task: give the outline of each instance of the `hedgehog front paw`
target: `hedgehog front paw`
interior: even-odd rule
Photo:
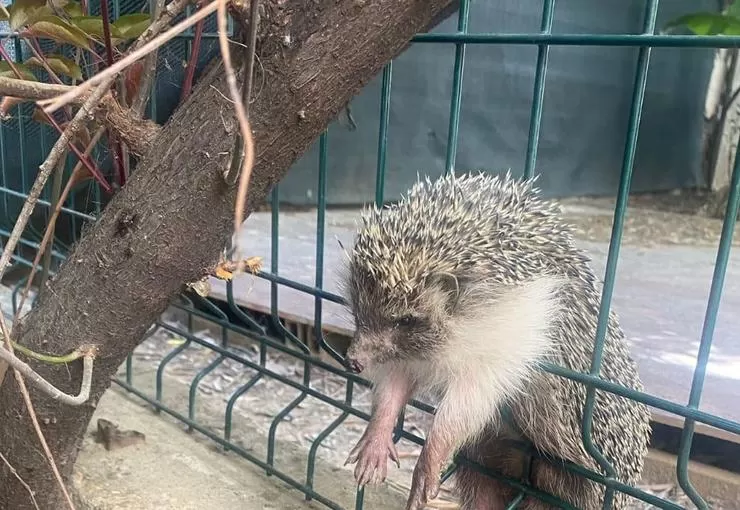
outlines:
[[[354,472],[355,479],[360,487],[368,484],[376,485],[385,481],[387,473],[387,462],[388,456],[400,467],[398,455],[390,434],[384,434],[367,430],[360,440],[350,453],[344,465],[357,463]]]
[[[437,497],[440,487],[440,481],[439,470],[435,468],[428,460],[423,450],[413,473],[412,485],[407,503],[406,510],[423,510],[428,502]]]

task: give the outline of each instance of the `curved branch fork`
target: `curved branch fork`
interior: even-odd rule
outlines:
[[[30,351],[25,353],[44,362],[54,364],[65,364],[83,358],[83,372],[81,386],[79,394],[75,396],[64,393],[46,380],[25,363],[4,347],[0,347],[0,358],[16,369],[33,384],[52,398],[70,406],[78,406],[86,402],[89,398],[91,387],[94,359],[97,353],[97,347],[90,345],[80,347],[68,355],[59,357],[42,355],[35,355]],[[24,347],[16,345],[16,349]]]

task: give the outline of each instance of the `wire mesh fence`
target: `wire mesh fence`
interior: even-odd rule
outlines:
[[[279,187],[273,189],[271,203],[271,254],[269,268],[255,273],[270,284],[269,312],[261,314],[245,308],[234,297],[234,281],[226,282],[226,303],[200,297],[193,293],[183,294],[174,307],[187,316],[186,327],[162,320],[155,325],[183,340],[158,362],[153,395],[136,386],[134,357],[128,357],[124,375],[114,382],[150,403],[159,412],[167,413],[222,446],[226,450],[244,458],[318,502],[335,509],[343,508],[314,485],[318,449],[349,419],[369,420],[369,414],[355,402],[358,392],[366,391],[367,382],[341,368],[342,353],[327,340],[322,310],[326,303],[343,304],[342,297],[325,290],[325,272],[327,160],[331,144],[330,130],[319,139],[315,245],[315,273],[312,285],[281,277]],[[553,46],[626,46],[638,48],[622,168],[607,259],[593,362],[588,373],[576,373],[559,366],[545,365],[544,370],[579,382],[589,387],[584,408],[583,444],[601,468],[601,473],[564,461],[567,470],[607,486],[603,508],[611,508],[615,492],[620,491],[657,508],[680,509],[682,505],[613,479],[611,465],[592,442],[589,432],[597,390],[615,393],[684,419],[676,471],[679,486],[697,508],[706,509],[710,505],[691,483],[688,466],[696,423],[704,424],[740,436],[740,423],[699,409],[740,199],[740,172],[737,161],[731,179],[730,190],[688,402],[679,402],[625,388],[599,377],[608,316],[612,301],[652,49],[656,47],[689,48],[740,47],[740,36],[697,36],[656,34],[659,0],[646,1],[642,31],[636,34],[552,34],[555,0],[544,0],[539,33],[468,33],[471,0],[460,0],[457,32],[418,34],[412,43],[455,45],[445,172],[455,171],[466,53],[468,45],[528,45],[538,47],[528,142],[522,176],[529,177],[535,173],[547,77],[549,49]],[[33,173],[53,142],[54,133],[30,120],[30,112],[23,108],[18,116],[0,127],[0,162],[3,217],[0,235],[6,238],[29,188]],[[271,414],[264,457],[232,441],[236,404],[267,380],[295,391],[295,398]],[[306,399],[316,399],[336,411],[328,416],[324,428],[312,438],[304,476],[298,477],[283,472],[275,461],[279,428]],[[227,364],[241,367],[251,375],[230,391],[225,403],[222,431],[203,425],[197,418],[198,390],[205,377]],[[162,121],[177,104],[169,101],[161,114],[162,99],[180,86],[184,62],[189,56],[191,35],[186,34],[162,50],[150,115]],[[165,404],[164,386],[165,372],[193,346],[207,350],[214,356],[190,381],[187,412],[179,411]],[[288,288],[313,297],[314,315],[311,334],[319,350],[329,356],[321,356],[283,320],[279,304],[280,290]],[[63,260],[78,235],[78,223],[93,220],[101,206],[99,191],[91,185],[70,199],[61,216],[71,225],[69,239],[56,239],[54,257]],[[381,205],[385,200],[386,154],[393,76],[393,62],[383,69],[378,134],[375,202]],[[561,508],[570,508],[567,504],[530,486],[527,480],[508,479],[497,473],[487,473],[515,487],[520,493],[508,506],[514,508],[529,495]],[[32,253],[43,233],[43,222],[31,226],[13,260],[16,264],[29,266]],[[395,442],[403,439],[422,446],[424,439],[401,416],[395,430]],[[317,373],[328,373],[342,381],[342,394],[327,394],[318,383]],[[268,362],[272,352],[296,365],[296,373],[289,376]],[[194,321],[206,321],[217,332],[218,342],[209,341],[196,333]],[[141,2],[120,2],[115,13],[135,12],[146,6]],[[408,408],[431,415],[435,410],[425,402],[412,401]],[[232,341],[234,334],[252,340],[254,351]],[[457,458],[442,478],[446,480],[465,459]],[[364,508],[364,491],[358,489],[354,508]],[[212,54],[213,47],[202,56],[205,63]],[[42,209],[50,206],[47,200],[39,202]],[[212,18],[206,32],[215,30]],[[16,54],[21,53],[20,43],[16,41]],[[540,455],[523,445],[532,456]]]

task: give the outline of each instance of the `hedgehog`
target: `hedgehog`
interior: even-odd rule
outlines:
[[[603,285],[590,269],[590,259],[575,246],[572,227],[564,222],[558,204],[543,199],[534,179],[514,179],[510,172],[496,177],[482,171],[420,180],[395,204],[365,207],[341,280],[343,292],[355,323],[355,333],[344,356],[347,368],[372,382],[372,412],[366,430],[347,458],[359,486],[380,484],[386,479],[388,458],[400,466],[392,435],[399,415],[411,397],[431,399],[437,407],[414,471],[406,510],[420,510],[439,493],[441,471],[456,458],[455,486],[463,510],[504,510],[520,493],[501,479],[482,472],[487,470],[521,482],[583,510],[602,508],[605,486],[565,470],[565,462],[577,463],[597,473],[607,476],[584,446],[582,427],[587,390],[583,384],[545,371],[542,364],[549,363],[582,373],[590,373]],[[650,412],[644,404],[596,389],[591,430],[593,444],[611,464],[617,481],[631,486],[639,482],[650,436]],[[599,377],[638,392],[643,387],[615,312],[609,313]],[[526,510],[557,508],[530,494],[517,507]],[[628,496],[616,490],[612,508],[625,509]],[[520,446],[531,444],[538,455]]]

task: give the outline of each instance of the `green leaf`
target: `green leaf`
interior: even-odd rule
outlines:
[[[86,33],[76,26],[55,15],[45,16],[27,28],[28,33],[35,36],[48,38],[56,41],[60,43],[68,43],[81,48],[90,49],[90,42]]]
[[[733,0],[723,12],[724,14],[736,17],[740,17],[740,4],[737,0]]]
[[[38,81],[34,74],[29,70],[27,66],[22,63],[14,63],[15,66],[21,74],[23,79],[30,81]],[[0,76],[6,78],[19,79],[6,60],[5,61],[0,62]]]
[[[64,12],[71,18],[85,16],[83,11],[80,2],[70,1],[63,8]]]
[[[126,40],[130,39],[134,39],[138,37],[149,27],[150,21],[150,15],[145,13],[137,13],[120,16],[113,24],[119,32],[121,38]]]
[[[104,34],[103,19],[99,16],[78,16],[71,19],[71,23],[85,33],[99,41],[104,42],[105,38]],[[111,23],[110,28],[112,43],[115,46],[117,38],[119,41],[122,37],[118,29]]]
[[[12,30],[18,30],[20,27],[32,24],[37,20],[43,17],[51,14],[51,10],[47,5],[45,0],[15,0],[8,10],[10,15],[9,19],[9,23]]]
[[[56,54],[46,55],[46,62],[51,69],[58,74],[65,75],[77,80],[82,80],[82,69],[75,61],[64,56]],[[29,58],[24,62],[27,66],[40,68],[44,69],[42,62],[34,56]]]
[[[725,14],[705,12],[698,12],[682,16],[668,23],[665,27],[665,31],[682,27],[687,28],[696,35],[734,35],[740,32],[740,18],[731,15]]]

